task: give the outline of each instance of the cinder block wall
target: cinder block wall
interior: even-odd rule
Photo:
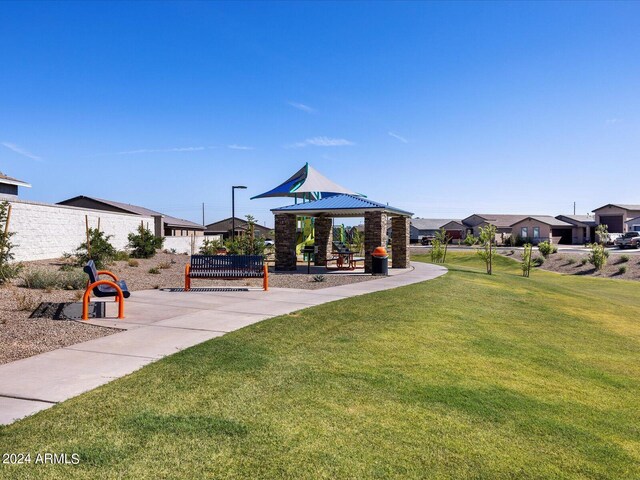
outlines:
[[[24,261],[59,258],[64,253],[72,253],[86,239],[85,220],[87,214],[90,228],[96,228],[100,217],[100,227],[103,232],[113,236],[111,243],[118,249],[124,249],[128,242],[127,235],[135,231],[143,221],[145,226],[154,231],[154,218],[135,215],[123,214],[72,207],[19,200],[8,200],[12,207],[9,230],[16,233],[12,238],[12,243],[16,245],[12,251],[16,261]]]

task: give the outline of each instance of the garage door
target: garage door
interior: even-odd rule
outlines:
[[[458,230],[446,230],[446,233],[450,238],[455,240],[462,239],[462,231]]]
[[[558,243],[563,244],[572,244],[572,228],[553,228],[551,234],[554,239],[558,239]]]
[[[623,233],[624,229],[623,228],[623,219],[622,215],[612,215],[610,216],[600,216],[600,224],[604,224],[607,225],[609,233]]]

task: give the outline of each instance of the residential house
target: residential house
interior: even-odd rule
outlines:
[[[559,215],[554,218],[572,225],[572,235],[571,244],[579,245],[589,243],[595,240],[595,228],[597,225],[595,218],[593,216],[585,215]]]
[[[212,235],[222,235],[223,239],[231,238],[231,233],[233,229],[233,217],[230,217],[207,225],[203,235],[209,236]],[[235,235],[237,236],[244,235],[247,231],[249,227],[247,220],[236,217],[235,220]],[[273,229],[256,223],[254,225],[254,233],[257,237],[261,236],[265,238],[269,238]]]
[[[569,223],[548,215],[539,215],[537,216],[529,216],[511,224],[512,231],[511,235],[514,235],[525,241],[537,244],[543,241],[547,241],[556,244],[572,244],[573,225]]]
[[[445,225],[446,225],[452,222],[457,222],[457,220],[449,219],[436,219],[414,218],[410,221],[410,243],[419,243],[424,236],[432,236]]]
[[[608,204],[593,210],[595,217],[596,224],[599,225],[603,224],[607,225],[609,233],[624,233],[629,230],[627,221],[635,218],[640,217],[640,205],[618,204]]]
[[[8,176],[0,172],[0,198],[10,199],[18,197],[18,191],[19,187],[31,188],[30,184],[20,180]]]
[[[154,230],[156,236],[202,236],[205,230],[204,226],[191,221],[177,218],[163,214],[159,212],[138,206],[119,202],[80,195],[57,203],[58,204],[113,212],[134,214],[153,217],[155,221]]]

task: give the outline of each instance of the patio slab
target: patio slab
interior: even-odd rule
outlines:
[[[172,292],[152,290],[134,292],[125,305],[126,320],[110,318],[90,320],[91,324],[121,328],[121,332],[13,362],[0,366],[0,424],[7,424],[126,375],[165,356],[224,334],[278,315],[287,314],[311,306],[424,281],[443,275],[447,270],[443,267],[415,262],[413,269],[392,269],[388,278],[316,290],[273,288],[266,292],[259,290],[244,292]],[[107,302],[107,315],[116,316],[116,302]]]

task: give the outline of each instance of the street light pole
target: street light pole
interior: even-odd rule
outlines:
[[[235,189],[245,189],[248,187],[240,185],[238,186],[232,186],[232,241],[234,241],[235,237]]]

